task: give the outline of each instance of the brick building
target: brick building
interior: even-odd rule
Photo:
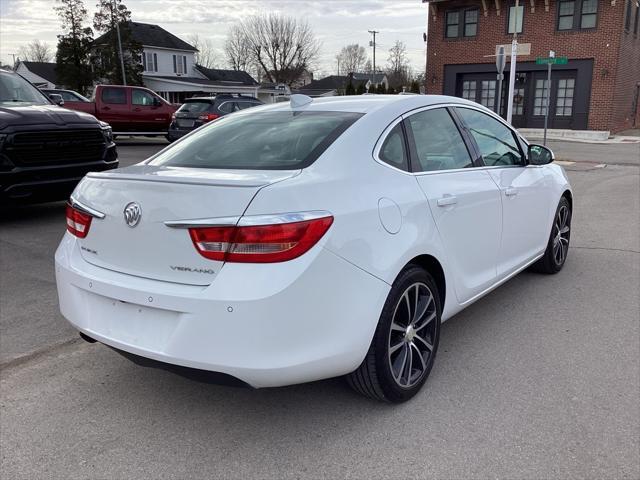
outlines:
[[[520,0],[518,8],[511,0],[430,0],[429,6],[426,86],[428,93],[441,93],[467,98],[497,110],[498,89],[494,56],[498,45],[506,45],[506,51],[510,54],[514,29],[523,54],[518,56],[516,88],[514,93],[513,124],[519,127],[539,128],[543,126],[546,101],[547,66],[535,64],[536,57],[547,57],[550,49],[569,59],[567,65],[554,65],[551,86],[550,128],[605,130],[615,132],[640,126],[640,0]],[[509,60],[507,56],[501,113],[505,117],[505,101],[508,84]]]

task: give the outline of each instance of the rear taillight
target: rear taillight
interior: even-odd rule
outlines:
[[[201,255],[208,259],[228,262],[251,263],[267,263],[289,261],[302,255],[310,249],[322,238],[333,222],[332,215],[320,218],[297,222],[262,225],[189,228],[190,235],[196,248]]]
[[[201,121],[206,122],[208,122],[216,119],[220,117],[219,116],[218,114],[208,113],[206,114],[202,114],[197,118]]]
[[[67,229],[70,233],[79,238],[85,238],[87,235],[91,224],[92,216],[77,209],[68,203],[66,206],[66,215]]]
[[[174,111],[171,116],[171,120],[172,122],[176,120],[176,114]]]

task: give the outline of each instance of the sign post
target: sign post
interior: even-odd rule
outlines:
[[[550,108],[551,86],[551,75],[552,65],[555,64],[563,65],[568,63],[568,57],[556,57],[554,51],[549,51],[549,57],[540,57],[536,59],[536,64],[541,65],[546,64],[548,68],[546,97],[544,130],[544,136],[543,145],[546,145],[547,138],[548,120]]]
[[[506,61],[505,50],[504,46],[499,46],[496,55],[496,65],[498,73],[497,75],[498,85],[498,93],[497,114],[501,116],[502,96],[502,87],[504,76],[503,72],[505,67]]]
[[[519,8],[519,0],[516,0],[515,7],[516,16],[514,25],[515,25],[513,38],[511,46],[511,57],[510,68],[509,87],[507,101],[507,116],[506,120],[510,125],[512,123],[513,105],[513,99],[515,86],[516,68],[518,48],[517,33],[518,17],[517,19]]]

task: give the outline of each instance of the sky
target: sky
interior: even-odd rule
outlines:
[[[345,45],[355,43],[365,46],[370,57],[372,53],[369,43],[371,36],[367,30],[377,30],[376,66],[386,64],[389,49],[397,39],[403,41],[407,47],[407,55],[413,69],[419,72],[424,69],[425,46],[422,37],[427,21],[427,5],[420,0],[247,0],[125,0],[134,21],[157,24],[174,34],[186,40],[189,35],[196,34],[203,38],[210,38],[219,51],[220,67],[225,68],[223,45],[228,29],[239,20],[251,14],[273,12],[294,16],[307,21],[322,44],[319,57],[313,69],[315,78],[337,73],[336,54]],[[20,46],[37,39],[46,42],[55,52],[56,35],[60,33],[60,22],[54,10],[59,1],[53,0],[0,0],[0,61],[5,64],[13,63],[12,53],[17,53]],[[85,0],[85,5],[92,20],[97,0]]]

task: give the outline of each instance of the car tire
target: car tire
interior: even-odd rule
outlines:
[[[170,143],[172,143],[176,140],[174,139],[169,135],[165,135],[165,139]]]
[[[384,306],[371,344],[365,358],[359,368],[347,376],[347,382],[358,393],[376,400],[392,403],[399,403],[409,400],[422,388],[432,368],[438,348],[441,319],[441,307],[438,290],[432,276],[420,266],[410,265],[402,271],[392,286]]]
[[[563,268],[568,254],[570,238],[572,213],[571,206],[567,198],[563,196],[559,203],[555,214],[552,228],[544,255],[538,261],[532,265],[531,269],[535,272],[549,274],[556,274]]]

